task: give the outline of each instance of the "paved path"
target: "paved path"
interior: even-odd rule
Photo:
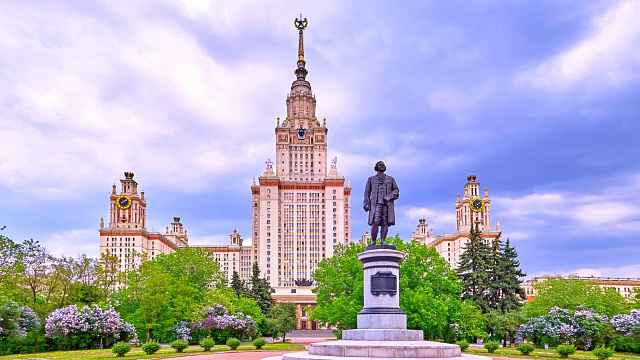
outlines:
[[[258,360],[270,357],[280,356],[286,353],[291,352],[300,351],[299,349],[294,351],[266,351],[244,352],[233,352],[215,353],[200,355],[192,355],[187,357],[183,357],[182,359],[189,360]]]

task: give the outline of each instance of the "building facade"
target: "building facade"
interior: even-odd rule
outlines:
[[[306,20],[295,20],[299,33],[299,42],[297,67],[295,71],[296,78],[286,99],[286,117],[282,122],[278,117],[275,130],[275,164],[267,159],[265,172],[251,185],[252,202],[252,235],[253,261],[258,262],[260,269],[272,287],[293,287],[311,279],[311,275],[321,260],[332,255],[338,244],[348,244],[350,235],[350,185],[337,171],[337,158],[333,160],[327,172],[327,152],[328,130],[325,120],[319,122],[316,115],[316,98],[306,77],[308,72],[305,67],[303,37]]]
[[[103,219],[100,220],[100,254],[109,254],[114,255],[119,259],[121,271],[127,271],[145,259],[152,259],[160,254],[169,253],[180,247],[188,245],[188,236],[181,223],[179,218],[174,218],[174,222],[164,233],[148,231],[146,227],[146,203],[144,191],[138,193],[138,184],[133,178],[135,173],[125,172],[122,180],[119,194],[114,183],[110,197],[110,211],[109,222],[106,227]]]
[[[449,262],[450,266],[454,269],[458,268],[460,257],[464,251],[464,247],[469,237],[471,227],[477,224],[482,233],[483,238],[488,244],[500,234],[500,226],[497,220],[495,229],[491,226],[490,209],[491,201],[486,187],[481,194],[480,187],[480,183],[476,181],[476,175],[471,175],[467,177],[468,182],[464,186],[464,195],[462,199],[458,193],[455,205],[456,221],[456,229],[454,233],[448,233],[438,236],[434,236],[433,229],[429,229],[425,219],[419,219],[419,223],[416,230],[412,235],[412,240],[419,240],[422,244],[426,244],[430,247],[435,247],[440,255]]]
[[[119,259],[121,271],[126,272],[138,265],[146,259],[153,259],[160,254],[167,254],[188,246],[188,235],[181,222],[179,217],[174,217],[174,221],[166,229],[164,233],[149,231],[146,226],[146,202],[143,191],[138,193],[138,184],[133,178],[135,173],[129,172],[124,172],[125,178],[120,180],[121,186],[119,194],[114,183],[110,197],[110,219],[107,227],[102,218],[100,222],[100,254],[107,254],[114,255]],[[227,278],[231,280],[234,271],[237,271],[244,280],[250,279],[252,266],[251,257],[251,246],[243,246],[243,238],[235,230],[230,236],[230,245],[192,246],[201,250],[213,252]]]

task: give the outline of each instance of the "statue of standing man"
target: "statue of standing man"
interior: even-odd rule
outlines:
[[[365,212],[369,212],[368,223],[371,227],[371,234],[372,240],[371,245],[376,245],[379,229],[380,231],[381,245],[385,245],[385,240],[387,236],[389,226],[395,225],[395,219],[394,202],[399,196],[399,189],[393,177],[385,175],[386,167],[383,161],[378,161],[373,169],[378,173],[368,178],[365,189],[364,196],[364,208]]]

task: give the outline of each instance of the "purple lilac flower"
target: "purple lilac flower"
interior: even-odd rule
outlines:
[[[630,314],[622,314],[614,316],[611,320],[611,323],[616,330],[622,333],[626,336],[640,336],[640,310],[634,309],[630,311]]]

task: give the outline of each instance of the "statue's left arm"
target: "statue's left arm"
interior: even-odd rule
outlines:
[[[396,183],[395,179],[392,178],[392,188],[391,195],[393,196],[393,200],[397,200],[399,197],[399,189]]]

